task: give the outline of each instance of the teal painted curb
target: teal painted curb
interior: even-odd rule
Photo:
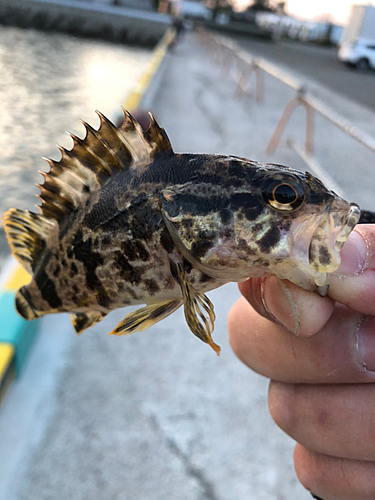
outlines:
[[[38,331],[38,320],[28,322],[17,313],[14,302],[15,298],[15,292],[3,292],[0,298],[0,310],[2,313],[0,319],[0,342],[9,343],[13,345],[15,350],[14,359],[16,369],[16,373],[18,376],[21,372],[27,357],[27,355],[33,343]]]

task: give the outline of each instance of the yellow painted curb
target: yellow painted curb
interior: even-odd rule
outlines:
[[[12,383],[16,376],[14,361],[14,349],[12,345],[4,343],[0,343],[0,409],[4,401],[7,393]]]
[[[0,382],[1,382],[13,358],[15,350],[13,345],[9,343],[0,343]]]
[[[4,289],[8,291],[18,291],[19,288],[29,283],[31,279],[30,275],[19,263],[16,268],[12,274],[7,280],[4,285]]]
[[[151,82],[165,55],[169,46],[175,38],[175,29],[169,29],[165,34],[156,47],[146,69],[139,80],[138,83],[123,104],[124,108],[131,112],[137,109],[144,94]]]

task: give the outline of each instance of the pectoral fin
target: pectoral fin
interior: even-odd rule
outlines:
[[[218,355],[220,354],[220,347],[214,343],[211,334],[214,328],[215,315],[213,305],[205,294],[196,290],[194,287],[185,280],[184,271],[182,264],[177,264],[177,278],[182,291],[184,302],[184,311],[186,320],[189,327],[194,334],[195,335],[204,342],[209,344]]]
[[[121,336],[125,336],[137,331],[142,331],[146,329],[170,315],[182,305],[182,300],[173,300],[149,305],[130,313],[124,318],[110,334]]]

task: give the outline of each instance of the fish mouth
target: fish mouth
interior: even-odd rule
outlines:
[[[348,237],[354,228],[358,223],[360,218],[361,212],[359,206],[351,202],[349,211],[345,222],[340,233],[337,235],[336,244],[340,250],[346,241]]]
[[[336,198],[326,205],[321,212],[316,214],[301,222],[297,220],[295,231],[291,231],[292,248],[290,258],[273,266],[272,270],[280,279],[287,279],[304,289],[310,291],[316,291],[321,295],[325,295],[328,291],[328,274],[337,270],[341,263],[340,251],[351,232],[360,219],[360,209],[355,203],[350,204],[341,198]]]
[[[318,226],[313,234],[309,248],[309,263],[310,267],[315,273],[315,281],[318,286],[323,286],[326,281],[326,273],[330,273],[337,270],[341,262],[340,251],[351,232],[360,219],[360,210],[357,204],[347,202],[341,199],[336,199],[326,210],[322,217]]]

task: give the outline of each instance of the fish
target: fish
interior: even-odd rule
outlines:
[[[214,154],[175,153],[165,131],[150,113],[150,126],[145,132],[128,111],[124,110],[124,123],[118,128],[98,110],[100,124],[97,130],[84,122],[85,135],[83,139],[71,134],[73,145],[71,150],[60,147],[61,157],[59,161],[48,159],[49,173],[41,172],[45,180],[40,186],[38,213],[12,208],[3,215],[4,230],[13,255],[31,275],[30,283],[20,288],[15,297],[16,310],[28,321],[46,314],[68,312],[77,334],[97,323],[113,310],[132,305],[144,305],[126,316],[111,333],[120,336],[147,329],[183,306],[187,324],[192,333],[219,353],[221,348],[212,339],[215,318],[214,307],[206,293],[229,282],[241,282],[253,277],[277,276],[310,291],[326,294],[330,275],[340,266],[340,250],[360,218],[360,208],[354,203],[349,203],[324,186],[321,181],[308,172],[303,173],[282,165],[258,162],[239,157]]]

